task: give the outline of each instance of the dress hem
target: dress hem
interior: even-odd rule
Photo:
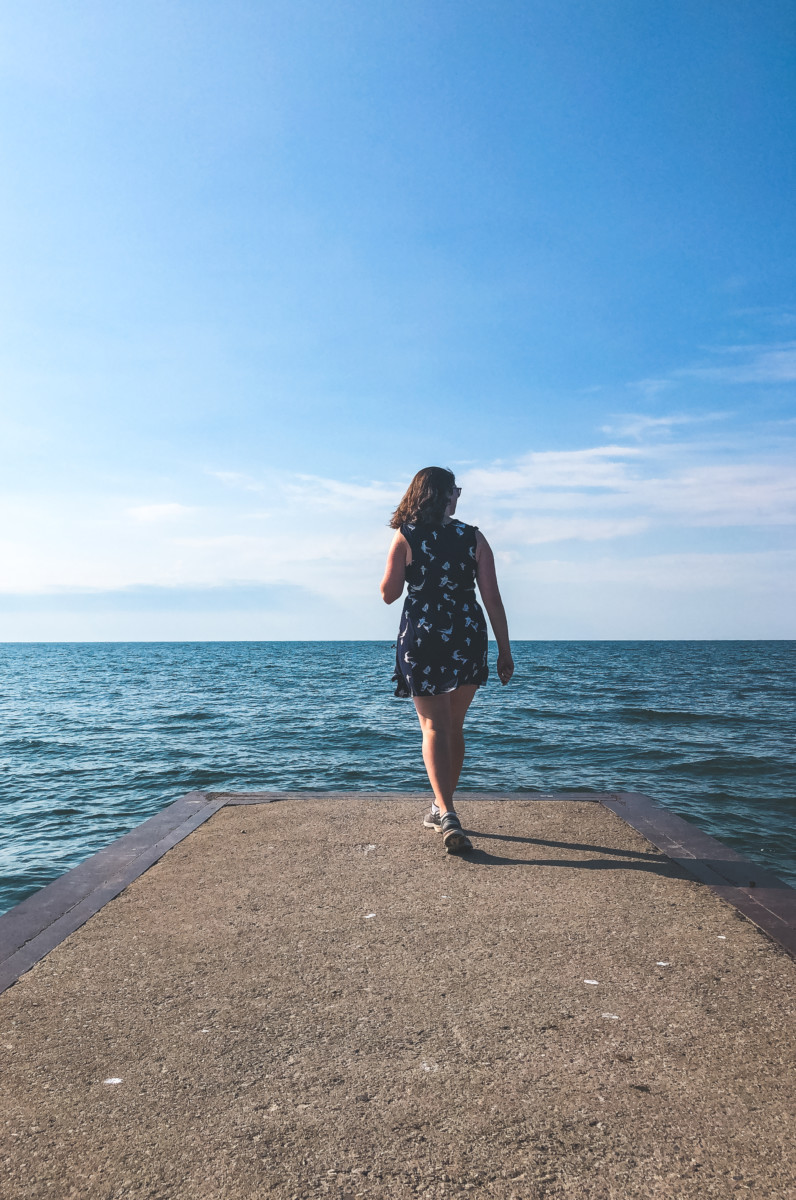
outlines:
[[[474,686],[478,688],[484,686],[488,681],[488,674],[477,680],[462,680],[452,687],[420,692],[410,690],[403,679],[399,681],[394,675],[391,682],[399,684],[394,691],[394,697],[402,698],[428,697],[449,694],[464,686]],[[403,682],[403,688],[399,685]]]

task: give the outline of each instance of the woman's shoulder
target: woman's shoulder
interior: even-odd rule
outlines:
[[[479,531],[477,526],[468,524],[456,518],[452,518],[447,524],[446,528],[453,532],[454,536],[464,537],[466,536],[472,538],[476,536]]]
[[[431,542],[436,541],[441,537],[446,535],[453,538],[464,537],[471,539],[475,538],[480,532],[477,526],[468,524],[456,518],[452,519],[446,522],[426,522],[416,521],[403,523],[398,530],[408,539],[419,538]]]
[[[406,535],[413,536],[420,536],[426,538],[433,537],[435,540],[439,535],[439,531],[445,527],[440,523],[433,523],[416,520],[415,521],[403,523],[400,527],[400,532]]]

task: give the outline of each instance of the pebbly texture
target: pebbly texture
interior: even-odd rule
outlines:
[[[460,813],[478,848],[470,859],[445,856],[439,835],[421,828],[424,799],[390,801],[361,795],[222,809],[0,997],[3,1094],[0,1133],[3,1197],[102,1200],[251,1200],[255,1197],[458,1197],[541,1198],[796,1197],[793,1157],[793,1004],[796,963],[735,911],[684,875],[638,834],[596,803],[573,801],[460,802]]]

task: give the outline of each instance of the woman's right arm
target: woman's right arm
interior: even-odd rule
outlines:
[[[485,537],[477,529],[476,534],[476,577],[480,593],[497,643],[498,651],[497,672],[502,684],[508,683],[514,672],[514,666],[510,645],[506,614],[498,586],[493,553]]]
[[[381,585],[381,594],[385,603],[391,604],[401,596],[405,582],[405,576],[409,546],[399,529],[395,534],[388,553],[386,569]]]

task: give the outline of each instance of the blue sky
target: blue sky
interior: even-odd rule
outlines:
[[[493,542],[515,637],[794,637],[796,384],[794,22],[791,4],[585,0],[340,3],[36,3],[0,10],[0,245],[4,266],[0,299],[0,640],[393,637],[398,614],[377,598],[391,511],[414,471],[433,462],[452,467],[464,488],[459,512]]]

